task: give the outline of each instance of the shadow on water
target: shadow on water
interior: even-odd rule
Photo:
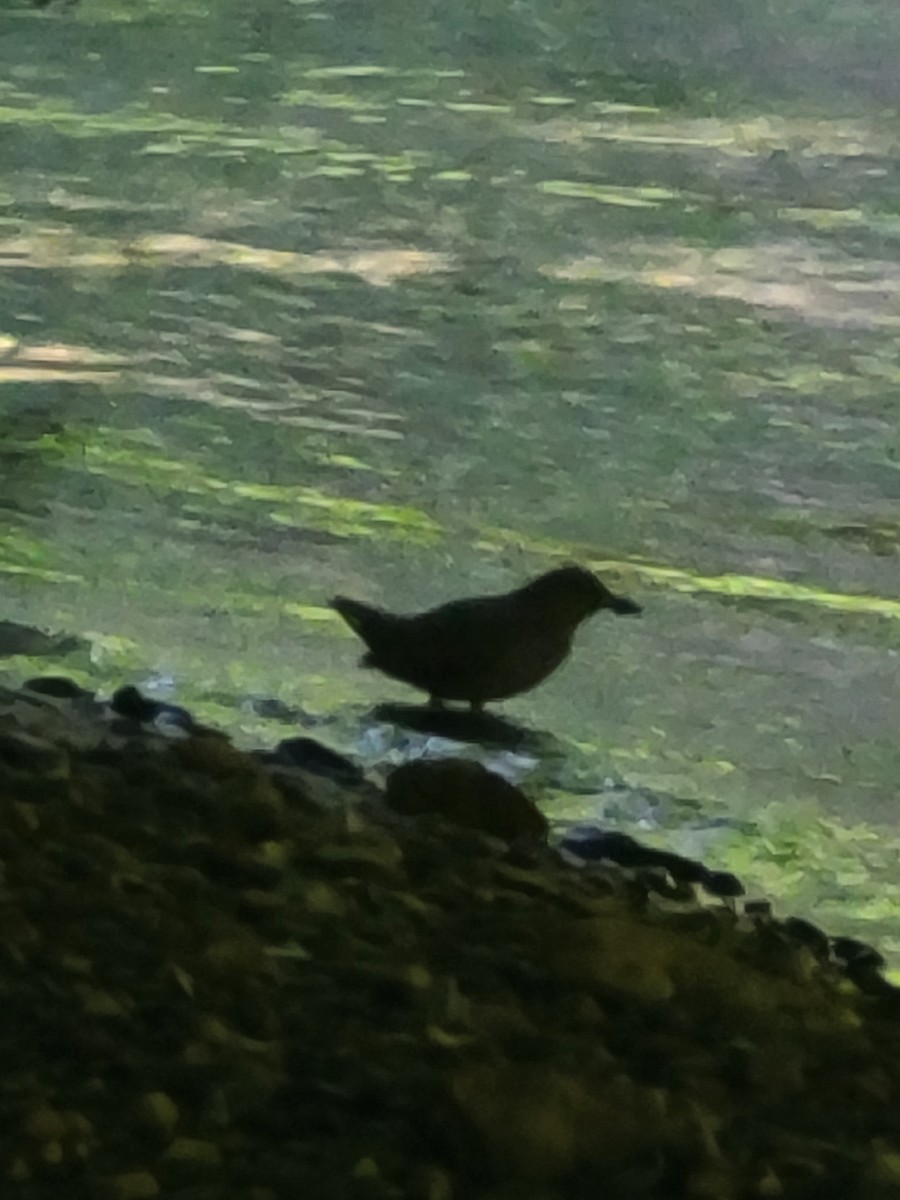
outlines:
[[[528,752],[541,755],[564,753],[563,744],[551,733],[530,728],[513,721],[490,714],[465,711],[443,710],[426,706],[397,703],[385,703],[376,706],[371,712],[372,719],[404,727],[415,732],[479,745],[485,747]]]

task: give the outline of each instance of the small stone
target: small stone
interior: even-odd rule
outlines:
[[[64,1151],[61,1141],[54,1140],[44,1144],[41,1151],[41,1156],[46,1164],[50,1166],[59,1166],[62,1162],[64,1158]]]
[[[470,1033],[454,1032],[433,1024],[426,1027],[425,1032],[426,1039],[432,1044],[442,1049],[454,1051],[474,1044],[477,1040],[476,1036]]]
[[[276,760],[289,767],[300,767],[312,773],[325,775],[347,784],[362,782],[364,775],[360,767],[345,756],[309,737],[299,736],[283,740],[277,745],[274,754]]]
[[[218,1045],[227,1045],[233,1041],[234,1037],[233,1031],[227,1026],[223,1020],[213,1014],[207,1014],[200,1018],[199,1024],[201,1035],[206,1042]]]
[[[105,1181],[108,1200],[150,1200],[160,1194],[159,1184],[153,1175],[145,1171],[124,1172]]]
[[[257,939],[249,935],[236,935],[209,943],[203,953],[203,962],[215,971],[221,973],[252,973],[266,969],[266,965],[264,949]]]
[[[143,696],[137,688],[131,685],[127,685],[118,689],[113,695],[110,701],[110,707],[114,713],[139,723],[150,723],[155,717],[160,707],[158,702]]]
[[[770,1166],[757,1182],[754,1194],[761,1200],[776,1200],[784,1194],[783,1184]]]
[[[47,1106],[32,1111],[26,1119],[23,1125],[23,1129],[27,1136],[31,1137],[40,1142],[48,1142],[65,1138],[68,1132],[68,1126],[64,1113]]]
[[[416,1173],[416,1200],[453,1200],[453,1188],[452,1177],[442,1168],[436,1165],[427,1165]]]
[[[24,801],[17,801],[14,805],[14,810],[20,821],[27,831],[33,833],[40,829],[41,821],[40,816],[35,805]]]
[[[342,917],[347,911],[347,900],[334,888],[325,882],[319,881],[307,886],[304,890],[304,901],[307,911],[318,914],[328,914]]]
[[[94,1135],[94,1125],[86,1115],[78,1111],[72,1110],[66,1110],[63,1115],[70,1136],[80,1139],[91,1139]]]
[[[433,986],[434,980],[430,971],[423,964],[412,964],[407,968],[406,973],[410,986],[417,990],[425,991],[429,989]]]
[[[73,974],[84,976],[88,976],[92,973],[93,967],[91,960],[81,955],[70,953],[63,953],[60,957],[59,962],[61,967],[65,970]]]
[[[883,955],[873,947],[857,939],[849,937],[836,937],[831,939],[831,948],[836,958],[849,966],[858,967],[869,967],[879,970],[885,967],[886,963]]]
[[[830,954],[830,944],[828,936],[816,926],[805,919],[794,917],[789,917],[782,922],[782,928],[791,940],[807,947],[813,954],[818,961],[824,962],[828,961]]]
[[[128,1015],[128,1010],[125,1005],[110,993],[102,989],[81,986],[76,989],[81,997],[83,1011],[87,1016],[122,1019]]]
[[[715,896],[723,898],[736,898],[742,896],[745,891],[744,884],[732,873],[724,871],[707,871],[704,876],[702,884],[706,891]]]
[[[179,1111],[177,1106],[167,1093],[160,1091],[146,1093],[140,1098],[138,1109],[140,1116],[148,1123],[170,1134],[179,1120]]]
[[[340,844],[324,845],[315,852],[315,858],[320,862],[347,868],[349,874],[351,869],[379,868],[393,873],[403,860],[402,852],[395,842],[386,838],[378,841],[360,840]]]
[[[285,870],[289,864],[291,853],[291,846],[284,841],[268,840],[257,846],[253,858],[253,862],[257,863],[259,867],[274,873],[279,873]]]
[[[12,1162],[8,1174],[9,1178],[14,1182],[23,1183],[31,1179],[31,1170],[26,1160],[20,1157],[16,1157]]]
[[[173,1140],[164,1155],[167,1160],[194,1166],[206,1168],[216,1168],[221,1166],[222,1158],[220,1149],[215,1143],[204,1140],[184,1137],[178,1137]]]
[[[364,1180],[373,1180],[379,1178],[380,1172],[377,1164],[373,1158],[369,1157],[365,1157],[357,1162],[353,1169],[352,1173],[354,1178]]]

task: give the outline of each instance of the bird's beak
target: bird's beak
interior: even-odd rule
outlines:
[[[642,613],[642,607],[632,600],[626,597],[613,597],[611,605],[612,610],[618,615],[638,615]]]

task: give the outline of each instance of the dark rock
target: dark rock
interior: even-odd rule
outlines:
[[[687,898],[686,886],[698,884],[714,893],[720,876],[710,871],[702,864],[692,859],[667,851],[643,845],[629,835],[619,831],[604,830],[589,825],[575,827],[567,832],[561,843],[563,849],[587,862],[610,861],[623,867],[650,872],[648,879],[655,891],[664,890],[658,872],[665,872],[675,884],[674,889],[670,888],[671,898]]]
[[[849,968],[882,970],[886,964],[884,957],[873,947],[855,938],[842,936],[831,939],[831,949],[835,957]]]
[[[59,699],[93,699],[93,693],[83,688],[67,677],[61,676],[40,676],[28,680],[23,684],[23,688],[31,692]]]
[[[611,861],[623,866],[639,866],[649,864],[651,853],[648,848],[641,846],[632,836],[616,831],[606,831],[593,826],[578,826],[566,832],[560,844],[563,849],[586,861]]]
[[[650,853],[649,864],[665,869],[674,880],[684,883],[705,885],[709,874],[708,870],[700,863],[695,860],[667,851],[652,849]]]
[[[813,953],[820,962],[827,962],[830,956],[830,941],[827,935],[815,925],[805,919],[794,917],[788,917],[782,923],[782,927],[790,938],[796,942],[805,946]]]
[[[562,849],[586,862],[610,861],[622,867],[653,872],[664,871],[670,876],[675,885],[670,898],[684,898],[687,894],[684,890],[685,885],[700,885],[711,894],[721,896],[738,896],[743,894],[743,885],[730,873],[710,870],[698,861],[667,851],[643,845],[629,835],[619,831],[603,830],[591,825],[581,825],[568,830],[560,843]],[[654,890],[660,890],[658,875],[654,874],[647,878]]]
[[[702,885],[706,891],[712,895],[724,898],[735,898],[744,895],[745,889],[740,880],[732,873],[723,871],[708,871],[703,880]]]
[[[223,732],[199,724],[188,710],[181,706],[143,696],[135,686],[127,685],[117,690],[111,698],[110,709],[119,716],[142,725],[153,724],[161,733],[169,735],[187,734],[202,737],[227,738]]]
[[[309,737],[299,736],[282,740],[277,746],[273,754],[273,761],[287,767],[299,767],[312,773],[326,776],[347,784],[360,783],[364,781],[364,774],[361,768],[349,758]]]
[[[550,826],[540,810],[517,788],[479,763],[464,759],[419,760],[405,764],[393,771],[387,780],[385,801],[393,811],[410,816],[428,813],[439,813],[451,822],[511,841],[523,838],[544,841]]]
[[[139,723],[150,723],[155,719],[160,708],[159,703],[143,696],[137,688],[131,685],[126,685],[117,690],[113,695],[110,701],[110,709],[120,716]]]
[[[665,867],[652,867],[642,868],[640,872],[640,882],[644,884],[649,891],[667,900],[674,902],[689,903],[695,899],[695,890],[692,882],[675,877]]]

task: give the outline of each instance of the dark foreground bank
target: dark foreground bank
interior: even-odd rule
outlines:
[[[578,870],[531,835],[515,845],[431,814],[413,819],[390,812],[377,788],[347,772],[261,760],[183,721],[174,738],[149,725],[135,695],[116,716],[87,696],[0,693],[0,1055],[0,1194],[28,1200],[295,1200],[533,1200],[900,1197],[900,1003],[873,961],[848,974],[828,940],[805,923],[783,923],[678,879],[661,864],[600,862]]]

